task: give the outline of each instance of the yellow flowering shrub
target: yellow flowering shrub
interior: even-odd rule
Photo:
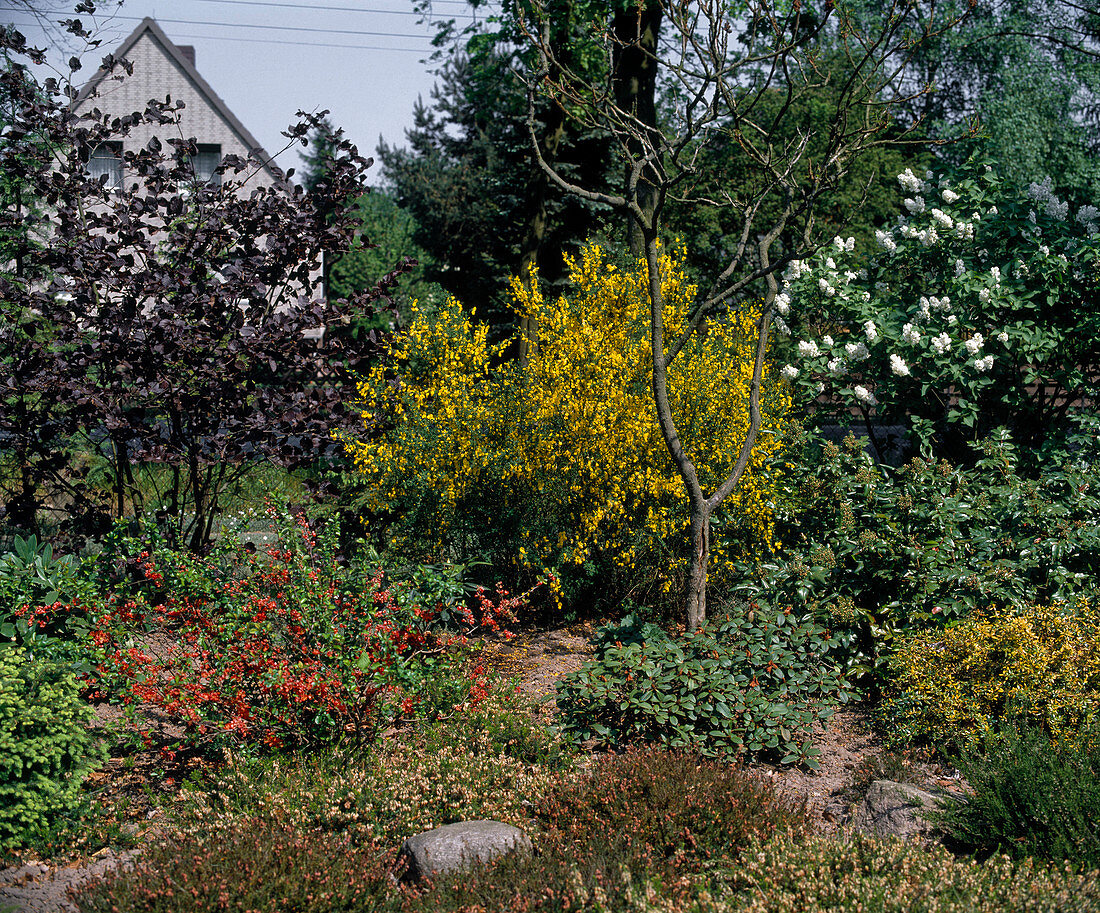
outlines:
[[[943,630],[923,632],[904,640],[892,659],[893,692],[882,710],[898,737],[947,749],[976,745],[1001,722],[1033,722],[1047,729],[1055,738],[1073,745],[1084,727],[1100,721],[1100,604],[1084,604],[1072,610],[1064,606],[1035,606],[1017,615],[1007,608],[978,612]]]
[[[619,270],[599,247],[590,244],[570,266],[570,293],[549,301],[536,286],[512,282],[516,311],[538,326],[538,342],[525,365],[504,358],[506,344],[489,346],[484,329],[453,299],[434,315],[416,311],[409,330],[393,343],[389,364],[377,367],[360,385],[366,415],[390,413],[392,420],[384,430],[347,444],[368,484],[373,512],[392,515],[391,545],[411,555],[464,559],[478,555],[516,569],[518,577],[597,567],[605,585],[611,573],[627,591],[649,583],[668,590],[676,554],[686,546],[688,514],[684,486],[666,450],[651,399],[647,280],[644,261]],[[670,369],[669,394],[681,437],[706,489],[713,490],[732,468],[747,429],[756,314],[742,313],[712,323],[681,352]],[[769,365],[762,398],[764,425],[748,472],[725,506],[723,534],[712,543],[712,574],[749,550],[771,544],[773,487],[763,467],[781,445],[779,431],[791,400]],[[663,256],[667,333],[671,339],[684,327],[696,290],[684,274],[682,254]]]

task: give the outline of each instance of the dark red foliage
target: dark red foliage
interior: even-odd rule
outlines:
[[[0,440],[16,457],[16,480],[5,494],[10,521],[31,529],[43,504],[64,505],[91,527],[141,505],[134,469],[150,462],[165,467],[164,527],[195,548],[207,542],[221,492],[236,473],[262,459],[290,467],[337,451],[332,433],[352,424],[350,372],[371,353],[376,337],[356,342],[347,334],[330,334],[321,344],[304,334],[344,322],[379,304],[406,264],[353,301],[329,301],[315,295],[322,251],[337,254],[351,246],[358,230],[349,205],[365,191],[364,175],[370,164],[338,131],[331,141],[336,154],[324,178],[308,196],[277,169],[273,186],[258,186],[254,179],[265,163],[226,156],[219,185],[196,182],[188,161],[197,150],[193,139],[159,139],[124,155],[125,189],[121,194],[89,176],[86,164],[92,151],[146,124],[160,125],[169,137],[182,104],[164,100],[118,118],[97,110],[77,117],[69,106],[72,91],[53,79],[40,88],[15,64],[0,76],[14,113],[0,134],[0,170],[33,205],[0,206],[0,232],[15,268],[0,267],[0,296],[5,314],[0,332]],[[98,499],[84,482],[87,463],[72,456],[97,450],[109,467],[109,483]],[[303,120],[285,134],[292,145],[322,126],[323,114],[299,114]],[[21,35],[0,29],[0,52],[28,53]],[[120,71],[126,64],[108,57],[103,68]]]

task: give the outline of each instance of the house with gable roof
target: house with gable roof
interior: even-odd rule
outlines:
[[[118,142],[108,143],[93,151],[89,161],[89,170],[94,178],[106,174],[109,186],[121,189],[124,181],[122,152],[144,148],[155,135],[163,142],[172,137],[195,138],[199,150],[192,163],[196,177],[201,180],[218,181],[219,177],[214,171],[224,156],[234,154],[260,163],[252,181],[268,186],[278,180],[270,158],[254,137],[196,69],[194,47],[174,44],[154,19],[146,17],[113,54],[133,65],[133,72],[121,76],[101,70],[84,86],[73,103],[74,112],[80,113],[98,109],[110,115],[120,116],[144,109],[150,100],[162,101],[167,97],[185,103],[177,125],[163,126],[140,124]]]

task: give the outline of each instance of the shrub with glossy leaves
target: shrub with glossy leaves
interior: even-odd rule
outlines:
[[[970,468],[919,457],[898,468],[880,467],[853,436],[840,447],[828,442],[807,446],[802,464],[791,474],[794,490],[776,524],[786,549],[765,561],[745,564],[738,592],[751,599],[781,599],[814,616],[842,636],[843,653],[851,669],[868,673],[859,684],[880,687],[889,675],[886,663],[897,639],[914,630],[939,627],[994,604],[1019,611],[1042,601],[1071,601],[1091,594],[1100,568],[1100,491],[1096,484],[1096,422],[1089,420],[1063,451],[1043,457],[1043,474],[1031,478],[1020,465],[1024,457],[1006,435],[1000,434],[980,443],[981,458]]]
[[[488,345],[485,330],[453,299],[436,314],[417,313],[408,333],[394,342],[391,365],[378,367],[360,387],[365,405],[393,411],[394,423],[349,446],[371,485],[370,508],[394,519],[389,531],[394,546],[420,554],[482,555],[525,576],[562,568],[578,576],[599,574],[605,588],[639,589],[647,583],[669,588],[669,543],[686,542],[683,485],[667,453],[651,400],[645,263],[618,270],[597,246],[588,246],[571,266],[572,291],[553,302],[517,281],[512,285],[517,311],[537,326],[538,338],[525,364],[502,361],[505,348]],[[697,334],[671,367],[672,406],[686,449],[695,461],[704,487],[724,478],[734,463],[749,423],[748,392],[753,362],[753,318],[745,314],[711,322],[706,334]],[[788,403],[787,394],[767,371],[762,405],[765,425],[746,479],[722,511],[727,534],[711,542],[712,573],[720,578],[731,557],[771,542],[773,483],[763,470],[765,459],[779,450],[778,434]],[[678,254],[663,257],[669,336],[685,324],[695,295]]]
[[[785,763],[804,763],[814,767],[817,751],[808,742],[812,723],[829,718],[837,705],[847,699],[846,683],[830,653],[836,640],[810,618],[789,610],[754,605],[734,607],[726,616],[713,617],[696,633],[674,637],[655,624],[639,624],[633,617],[601,629],[595,637],[595,657],[579,670],[564,677],[558,687],[558,704],[565,732],[578,739],[592,739],[610,747],[652,741],[709,755],[771,754]]]

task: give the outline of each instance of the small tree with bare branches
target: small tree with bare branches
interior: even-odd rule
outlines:
[[[541,167],[554,184],[591,202],[609,205],[627,216],[632,238],[640,238],[649,273],[653,403],[667,448],[684,482],[690,506],[691,566],[684,599],[687,628],[694,631],[705,620],[710,517],[741,482],[761,427],[759,399],[773,311],[786,263],[808,256],[826,241],[814,220],[822,199],[843,181],[857,158],[886,143],[919,142],[917,122],[896,123],[895,114],[925,88],[908,88],[907,69],[921,43],[958,23],[961,14],[943,13],[933,0],[892,0],[873,19],[841,0],[811,5],[794,0],[683,0],[638,0],[633,31],[618,13],[601,35],[608,65],[579,71],[555,52],[546,0],[533,0],[523,27],[540,63],[528,82],[532,147]],[[761,298],[750,400],[751,422],[733,470],[713,492],[702,490],[693,455],[682,445],[668,391],[669,366],[707,321],[748,303],[750,296]],[[688,328],[676,338],[666,338],[661,276],[660,242],[666,205],[673,201],[699,207],[724,206],[737,215],[740,228],[730,240],[727,265],[699,295]],[[619,194],[578,185],[543,156],[535,116],[536,104],[548,96],[581,123],[606,133],[624,161],[625,181]],[[620,69],[640,54],[649,60],[676,106],[668,119],[657,125],[637,103],[638,93],[623,91]],[[709,144],[735,142],[752,166],[752,175],[740,186],[707,186],[707,173],[697,165]],[[827,97],[832,113],[824,122],[825,140],[811,143],[808,128],[791,128],[788,115],[814,96]],[[656,41],[652,32],[655,21],[662,29]]]

